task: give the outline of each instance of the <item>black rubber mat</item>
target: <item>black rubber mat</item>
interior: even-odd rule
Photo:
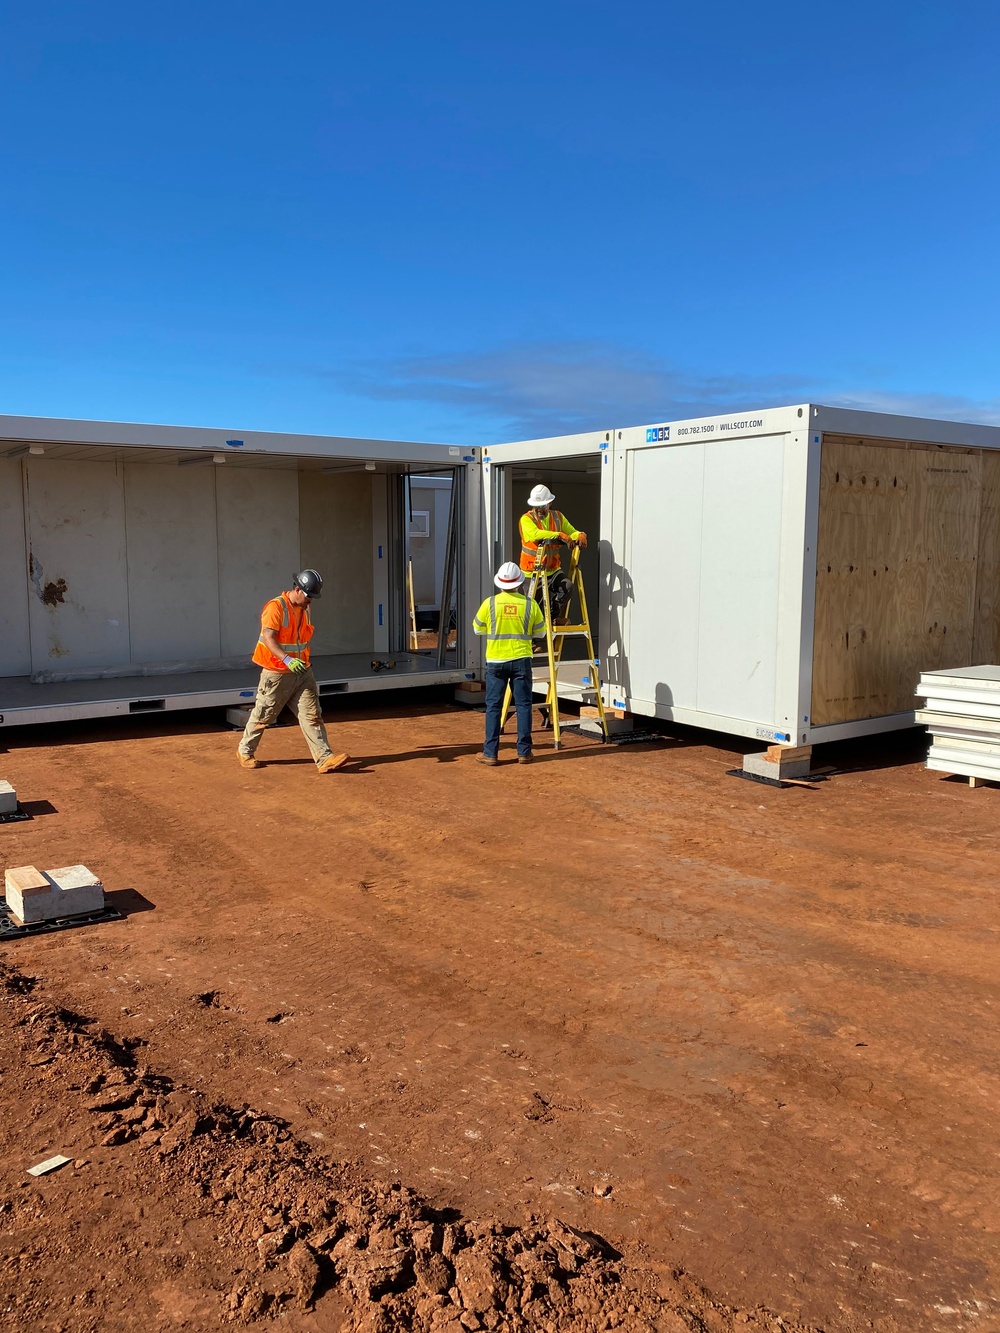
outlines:
[[[807,776],[797,779],[794,783],[747,772],[741,769],[735,769],[727,771],[727,775],[751,781],[772,787],[785,789],[805,783],[813,785],[826,781],[826,775]]]
[[[103,911],[21,926],[17,926],[11,917],[10,910],[5,899],[0,898],[0,942],[110,921],[125,920],[124,916],[117,907],[106,905]]]
[[[0,814],[0,824],[25,821],[33,819],[32,815],[26,811],[19,802],[15,812],[9,812]]]

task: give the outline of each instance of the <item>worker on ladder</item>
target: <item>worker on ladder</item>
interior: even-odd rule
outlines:
[[[554,624],[564,621],[572,594],[572,584],[562,568],[559,543],[576,544],[583,548],[587,546],[587,534],[575,529],[565,516],[552,508],[556,496],[543,484],[537,484],[528,497],[529,510],[518,520],[521,545],[520,566],[523,573],[531,579],[530,592],[541,607],[545,607],[541,580],[545,579],[548,585],[548,598]]]
[[[494,580],[498,593],[484,600],[473,622],[473,632],[486,637],[486,732],[483,752],[477,756],[478,762],[497,767],[502,710],[508,688],[512,691],[517,717],[517,761],[523,765],[532,761],[531,719],[532,711],[532,639],[546,633],[543,613],[536,602],[523,594],[524,574],[511,560],[501,565]]]

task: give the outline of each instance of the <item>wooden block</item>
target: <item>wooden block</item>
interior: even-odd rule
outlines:
[[[765,752],[766,757],[770,762],[786,763],[811,757],[813,747],[811,745],[794,747],[778,744],[768,746]]]
[[[48,893],[52,890],[50,883],[46,878],[36,867],[29,865],[20,867],[5,870],[5,896],[9,897],[12,890],[23,897],[39,893]]]
[[[968,779],[969,787],[976,788],[986,785],[988,780],[980,777],[969,775]]]
[[[581,718],[598,718],[600,715],[598,707],[593,705],[581,705],[579,714]]]

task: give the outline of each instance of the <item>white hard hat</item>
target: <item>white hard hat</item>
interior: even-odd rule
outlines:
[[[538,484],[533,489],[528,498],[528,504],[530,508],[536,508],[543,507],[552,503],[555,499],[554,494],[543,484]]]
[[[524,581],[524,575],[515,562],[509,561],[501,565],[496,574],[494,582],[499,589],[506,591],[512,591],[519,587]]]

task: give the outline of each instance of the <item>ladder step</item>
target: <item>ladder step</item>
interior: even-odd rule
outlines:
[[[589,633],[588,627],[583,625],[569,625],[565,626],[553,626],[552,632],[553,638],[560,636],[573,635],[585,635]]]

